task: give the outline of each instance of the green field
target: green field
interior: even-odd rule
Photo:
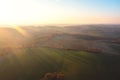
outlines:
[[[91,53],[80,51],[64,50],[60,49],[44,48],[28,48],[24,49],[21,49],[9,50],[3,53],[1,51],[0,56],[0,80],[41,80],[39,79],[43,78],[44,74],[48,72],[55,72],[60,71],[64,73],[65,75],[65,80],[118,80],[120,79],[119,74],[120,76],[120,56],[100,54]]]

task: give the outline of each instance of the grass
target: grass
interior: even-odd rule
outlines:
[[[90,53],[82,51],[63,50],[59,49],[45,48],[28,48],[24,49],[18,49],[12,50],[8,53],[10,54],[5,54],[0,56],[0,80],[39,80],[43,77],[45,73],[50,72],[55,72],[60,71],[64,73],[65,75],[65,80],[117,80],[118,78],[120,79],[119,75],[120,71],[120,56],[111,55],[107,55]],[[2,52],[1,54],[3,54]]]

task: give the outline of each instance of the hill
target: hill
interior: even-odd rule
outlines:
[[[51,72],[59,72],[59,71],[63,72],[65,76],[65,80],[104,80],[115,80],[120,79],[119,73],[120,71],[120,65],[119,60],[120,62],[120,56],[111,55],[95,54],[82,51],[63,50],[58,49],[44,48],[27,48],[25,49],[17,49],[13,51],[9,51],[9,54],[5,54],[1,56],[0,57],[0,80],[38,80],[43,77],[46,73]]]
[[[37,27],[33,26],[25,27],[25,26],[14,28],[0,28],[0,80],[39,80],[43,78],[46,73],[62,72],[65,76],[65,80],[119,80],[120,78],[119,74],[120,72],[120,34],[120,25],[76,25],[71,26],[65,26],[60,27],[54,26],[48,26],[44,27],[40,26]]]

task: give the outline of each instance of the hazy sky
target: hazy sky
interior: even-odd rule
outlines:
[[[120,0],[0,0],[0,24],[9,24],[13,25],[14,24],[24,25],[45,24],[95,24],[99,23],[99,24],[103,23],[107,23],[116,24],[120,23]]]

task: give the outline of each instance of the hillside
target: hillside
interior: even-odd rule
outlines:
[[[53,26],[48,26],[44,27],[40,26],[36,27],[34,26],[24,27],[26,26],[15,28],[0,28],[0,80],[38,80],[43,79],[45,74],[48,73],[60,72],[64,73],[65,77],[65,80],[119,80],[120,78],[119,74],[120,72],[120,25],[76,25],[72,26],[61,27]]]
[[[64,73],[65,75],[65,80],[104,80],[115,80],[120,79],[119,73],[120,71],[120,65],[119,60],[120,62],[120,56],[110,55],[95,54],[82,51],[63,50],[58,49],[44,48],[28,48],[24,49],[17,49],[13,51],[9,51],[9,55],[5,53],[4,55],[0,56],[0,80],[38,80],[43,77],[46,73],[51,72],[55,72],[60,71]]]

